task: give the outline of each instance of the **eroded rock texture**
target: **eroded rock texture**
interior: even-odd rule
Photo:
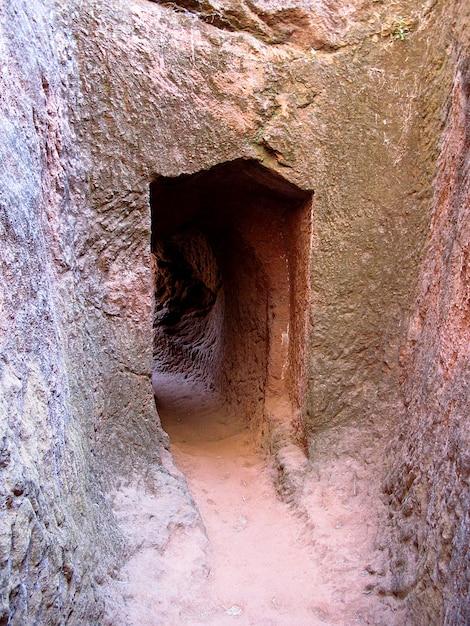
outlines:
[[[74,91],[77,72],[73,39],[58,27],[51,3],[11,1],[0,7],[1,104],[0,183],[1,277],[0,384],[0,620],[1,624],[66,623],[95,623],[103,613],[103,602],[94,591],[109,569],[119,542],[112,539],[119,536],[95,475],[92,389],[86,373],[90,360],[84,324],[86,307],[77,294],[79,279],[75,249],[77,206],[73,197],[84,171],[68,119],[69,101]]]
[[[470,231],[470,112],[469,32],[462,26],[469,18],[468,8],[463,16],[460,7],[454,6],[455,14],[441,16],[441,25],[459,14],[453,40],[438,86],[431,83],[428,95],[430,99],[446,98],[444,126],[434,187],[433,210],[428,251],[421,270],[418,299],[410,322],[402,356],[404,397],[406,406],[405,418],[397,424],[398,436],[391,446],[392,469],[384,485],[389,496],[391,521],[394,533],[390,550],[393,592],[407,597],[411,624],[466,624],[470,621],[469,570],[469,446],[468,411],[470,400],[469,253]]]
[[[218,314],[219,274],[211,256],[228,261],[232,319],[251,319],[258,349],[239,353],[234,338],[226,345],[235,374],[247,361],[255,379],[272,380],[272,398],[279,400],[295,385],[296,419],[317,475],[335,471],[337,458],[351,458],[358,469],[358,490],[371,482],[371,497],[379,500],[378,477],[386,473],[387,510],[379,546],[391,565],[390,577],[380,590],[406,600],[410,623],[465,623],[468,469],[465,413],[468,397],[468,35],[461,5],[441,2],[287,2],[265,1],[175,2],[75,0],[66,4],[12,0],[0,7],[2,73],[1,208],[2,245],[1,384],[1,611],[5,624],[125,622],[115,594],[110,600],[105,619],[106,581],[124,555],[119,527],[141,512],[154,525],[145,545],[164,550],[175,527],[204,535],[199,516],[182,478],[168,460],[167,439],[159,426],[150,381],[153,362],[154,280],[152,271],[150,185],[237,161],[258,162],[313,199],[312,212],[284,228],[278,212],[266,230],[267,204],[239,179],[248,200],[240,215],[244,241],[254,241],[265,263],[270,245],[279,251],[272,274],[297,284],[283,310],[276,297],[276,316],[245,315],[248,307],[259,313],[267,292],[262,280],[257,299],[246,288],[260,264],[255,254],[238,274],[235,265],[244,261],[242,247],[233,246],[230,263],[200,229],[188,245],[184,233],[153,248],[159,262],[179,263],[201,268],[196,310],[207,320]],[[181,324],[192,294],[179,290],[179,302],[163,297],[155,317],[168,326]],[[290,350],[285,324],[298,301],[306,303],[307,323],[300,312],[289,319],[298,350]],[[278,341],[280,359],[257,370],[266,343]],[[292,431],[280,429],[276,449],[292,442]],[[139,547],[139,537],[127,537],[127,559]],[[390,443],[392,459],[384,472],[383,447]]]
[[[401,322],[406,311],[429,218],[425,208],[426,180],[416,182],[412,166],[417,159],[413,148],[418,125],[414,107],[420,88],[416,73],[420,61],[421,43],[418,35],[405,41],[372,35],[367,27],[359,44],[332,54],[296,46],[270,46],[243,32],[229,33],[182,12],[150,2],[118,3],[110,9],[90,2],[74,15],[84,97],[77,128],[90,155],[89,170],[91,194],[88,240],[83,263],[92,301],[100,301],[110,327],[121,327],[112,333],[106,350],[123,354],[100,369],[108,371],[110,384],[116,377],[112,370],[118,361],[141,360],[147,348],[148,328],[143,325],[152,304],[145,294],[145,269],[136,284],[140,268],[148,267],[148,186],[158,175],[171,176],[195,172],[239,158],[255,158],[305,189],[314,189],[314,219],[312,288],[315,305],[311,310],[310,356],[308,398],[303,417],[309,432],[340,424],[363,423],[374,406],[396,389]],[[128,332],[118,314],[121,309],[131,322],[132,340],[124,350],[121,331]],[[117,272],[122,257],[127,269],[119,278],[120,295],[126,293],[127,302],[117,300]],[[139,243],[129,250],[126,237],[140,229]],[[96,273],[96,259],[111,269]],[[407,15],[415,14],[411,4],[399,7]],[[145,308],[136,312],[138,291]],[[393,20],[395,8],[389,8],[388,20]]]

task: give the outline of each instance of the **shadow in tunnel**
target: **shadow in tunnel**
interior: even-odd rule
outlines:
[[[170,178],[159,177],[150,186],[152,229],[151,247],[154,266],[155,295],[153,384],[159,410],[164,417],[164,427],[171,429],[172,416],[218,409],[226,414],[230,413],[262,439],[270,436],[277,423],[286,425],[286,430],[297,430],[295,437],[302,439],[302,411],[304,387],[304,353],[311,232],[311,193],[301,189],[254,161],[236,160],[196,174]]]

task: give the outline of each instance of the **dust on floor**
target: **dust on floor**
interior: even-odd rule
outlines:
[[[182,403],[176,412],[163,412],[162,420],[171,438],[171,450],[177,469],[168,453],[164,457],[168,482],[155,494],[140,485],[121,490],[115,500],[115,510],[124,532],[134,548],[133,555],[124,569],[121,584],[128,612],[126,623],[135,626],[179,625],[300,626],[366,624],[397,626],[404,621],[398,605],[377,593],[381,575],[380,568],[373,564],[378,514],[372,463],[368,468],[349,455],[330,457],[328,463],[312,464],[306,474],[301,488],[289,505],[280,500],[275,487],[275,469],[255,451],[252,434],[241,422],[221,409],[209,408],[193,413]],[[174,482],[184,483],[184,473],[197,508],[181,487],[178,498],[174,496]]]

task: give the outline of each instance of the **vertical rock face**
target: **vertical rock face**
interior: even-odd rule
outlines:
[[[263,197],[250,196],[240,212],[244,239],[272,232],[274,241],[265,240],[265,258],[284,236],[284,247],[272,262],[284,267],[279,275],[297,285],[289,298],[307,303],[308,331],[300,311],[290,322],[300,350],[290,356],[297,399],[303,397],[299,418],[313,462],[328,464],[343,453],[381,473],[383,442],[392,442],[385,487],[391,516],[384,523],[383,538],[390,551],[391,585],[383,589],[407,600],[414,623],[465,623],[468,469],[465,411],[468,404],[468,141],[468,38],[458,4],[401,2],[214,2],[77,1],[65,4],[11,0],[0,7],[1,111],[0,227],[1,231],[0,404],[0,568],[0,623],[96,623],[103,619],[104,592],[100,585],[115,564],[122,540],[105,493],[120,491],[114,509],[131,510],[123,494],[144,492],[170,499],[174,490],[186,518],[180,524],[198,526],[198,515],[181,477],[162,465],[166,438],[159,425],[151,388],[154,289],[152,273],[150,185],[161,179],[194,174],[228,162],[255,160],[307,193],[313,190],[313,220],[293,219],[286,233],[278,216],[269,231]],[[206,257],[205,288],[217,291],[216,245],[209,246],[205,233],[179,244],[194,268]],[[242,317],[251,300],[232,262],[232,318]],[[282,329],[282,308],[277,301],[278,326],[251,319],[253,332],[270,342],[269,329]],[[228,347],[235,368],[265,353],[238,352],[234,335]],[[249,276],[258,261],[252,258],[242,269]],[[283,265],[289,255],[296,260],[290,274]],[[163,547],[171,530],[158,533]],[[311,273],[308,286],[302,278],[308,266]],[[249,223],[250,210],[261,218]],[[160,249],[160,263],[170,252]]]
[[[412,622],[420,624],[466,624],[470,621],[469,562],[470,521],[468,511],[470,464],[469,449],[468,409],[470,400],[470,293],[469,256],[470,234],[470,111],[469,31],[461,26],[469,23],[470,13],[461,14],[462,7],[448,7],[438,23],[446,29],[450,20],[457,18],[446,60],[438,84],[430,83],[429,99],[445,96],[447,100],[437,173],[434,183],[433,211],[428,252],[421,269],[418,300],[410,322],[402,357],[406,411],[404,420],[397,425],[398,437],[392,444],[392,468],[385,484],[385,490],[389,494],[392,535],[391,562],[393,592],[407,597]]]
[[[109,567],[101,549],[104,545],[112,553],[114,528],[93,470],[91,452],[93,447],[92,398],[86,371],[88,363],[87,342],[83,327],[86,307],[77,294],[79,279],[74,245],[77,209],[73,197],[83,178],[83,169],[68,120],[68,100],[75,88],[76,68],[72,38],[57,26],[51,2],[32,3],[13,0],[0,6],[1,101],[0,184],[0,263],[1,281],[0,356],[0,620],[1,624],[65,623],[96,623],[103,611],[103,604],[93,590]]]

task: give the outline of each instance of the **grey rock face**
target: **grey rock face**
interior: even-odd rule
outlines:
[[[77,262],[74,249],[76,211],[71,192],[83,176],[82,164],[73,144],[74,136],[68,122],[68,98],[73,99],[74,84],[68,78],[76,73],[72,39],[57,27],[52,4],[11,1],[0,7],[1,79],[0,205],[1,255],[0,408],[0,621],[5,624],[62,623],[95,623],[103,612],[103,603],[95,593],[98,581],[102,580],[116,548],[118,533],[107,512],[99,484],[93,476],[94,468],[90,453],[92,399],[86,373],[88,360],[83,325],[83,304],[77,295]],[[105,545],[110,552],[108,559],[100,551]]]

